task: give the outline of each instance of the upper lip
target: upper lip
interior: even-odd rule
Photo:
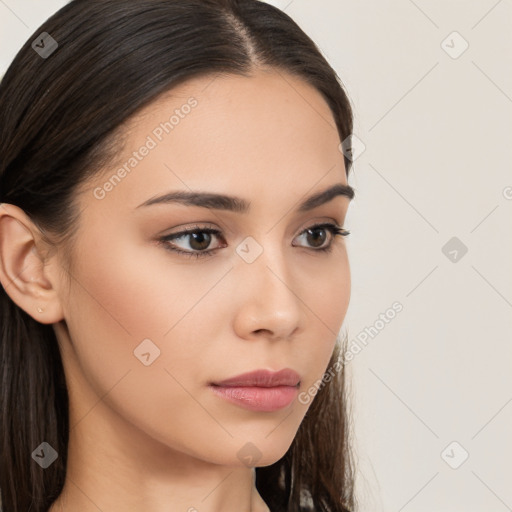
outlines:
[[[254,386],[259,387],[293,386],[297,386],[300,382],[300,376],[296,371],[286,368],[277,372],[261,369],[235,376],[222,381],[211,383],[215,386],[230,387]]]

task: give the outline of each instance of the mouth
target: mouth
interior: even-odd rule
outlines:
[[[261,412],[273,412],[288,407],[296,397],[300,386],[300,375],[292,369],[285,369],[278,372],[274,372],[266,370],[258,370],[240,375],[217,382],[210,383],[209,386],[216,395],[234,404],[249,410]]]
[[[264,369],[257,370],[239,375],[217,382],[211,383],[212,385],[226,387],[261,387],[296,386],[300,384],[300,376],[296,371],[286,368],[276,372]]]

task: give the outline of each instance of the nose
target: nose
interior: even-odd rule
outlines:
[[[239,284],[235,293],[237,301],[236,314],[234,321],[234,327],[239,337],[249,339],[263,337],[269,339],[290,339],[301,327],[303,304],[296,290],[297,280],[279,250],[273,251],[266,249],[253,263],[248,263],[240,259],[235,264],[234,277]]]

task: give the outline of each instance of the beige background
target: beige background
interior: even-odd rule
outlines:
[[[348,181],[357,189],[345,227],[352,231],[348,240],[352,274],[352,297],[344,327],[356,355],[349,366],[353,380],[355,440],[359,467],[357,489],[362,511],[409,512],[500,512],[512,509],[512,376],[512,65],[512,3],[508,0],[386,0],[271,0],[296,20],[318,44],[346,85],[355,108],[355,134],[366,149],[354,161],[354,172]],[[52,0],[0,0],[0,76],[19,48],[49,15],[67,2]],[[394,302],[404,308],[390,320]]]

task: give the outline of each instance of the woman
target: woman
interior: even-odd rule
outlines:
[[[353,468],[339,333],[350,299],[350,276],[343,224],[354,190],[347,184],[353,112],[338,78],[313,43],[285,13],[257,0],[73,0],[40,27],[15,58],[0,84],[0,219],[1,341],[0,485],[4,512],[137,511],[354,511]]]

